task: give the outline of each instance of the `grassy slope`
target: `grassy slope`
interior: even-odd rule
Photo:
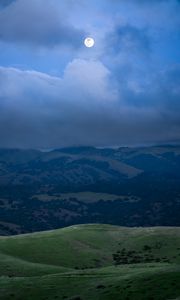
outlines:
[[[4,237],[0,238],[0,271],[2,275],[0,282],[2,287],[0,295],[0,299],[32,300],[59,299],[71,299],[76,296],[82,299],[104,299],[102,300],[111,299],[134,299],[155,299],[159,300],[163,299],[176,299],[180,294],[180,228],[127,228],[105,225],[81,225],[58,230],[41,233],[30,234],[13,237]],[[122,249],[138,251],[143,256],[148,254],[142,250],[146,244],[151,247],[151,253],[149,254],[161,259],[160,263],[144,263],[117,266],[113,266],[112,254]],[[166,256],[170,263],[164,263],[163,260]],[[81,268],[85,270],[75,270],[76,267]]]

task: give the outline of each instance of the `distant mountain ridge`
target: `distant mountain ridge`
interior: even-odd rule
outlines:
[[[152,226],[157,225],[180,226],[180,146],[167,146],[161,146],[130,148],[123,147],[118,149],[86,147],[76,147],[57,149],[47,152],[36,150],[0,149],[0,229],[2,234],[17,233],[58,228],[64,226],[78,223],[99,222],[130,226]]]
[[[48,178],[49,173],[57,179],[58,175],[58,183],[66,184],[76,184],[76,182],[84,184],[91,184],[102,180],[106,181],[126,179],[138,176],[140,174],[153,168],[161,168],[166,172],[167,168],[172,169],[170,170],[178,169],[180,161],[180,147],[170,146],[161,147],[137,148],[120,148],[116,150],[114,149],[101,149],[90,147],[65,148],[53,150],[49,152],[43,152],[36,150],[26,150],[8,149],[0,150],[0,184],[29,184],[42,182],[43,183],[48,183]]]

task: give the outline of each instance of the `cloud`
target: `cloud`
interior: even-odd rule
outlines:
[[[17,0],[0,9],[0,33],[1,61],[0,74],[0,147],[25,147],[29,148],[56,147],[78,145],[108,146],[142,144],[180,141],[180,89],[180,63],[178,50],[180,45],[179,34],[179,4],[176,0],[148,1],[133,0],[122,1],[110,0],[89,1],[81,0],[77,1],[73,0],[62,1],[56,0],[47,0],[45,6],[43,0]],[[95,47],[91,49],[81,48],[85,32],[91,33],[96,41]],[[17,66],[13,68],[8,66]]]
[[[156,79],[145,89],[138,93],[134,89],[129,87],[121,93],[112,87],[110,71],[99,61],[90,61],[77,59],[69,63],[65,70],[63,77],[53,77],[39,72],[31,71],[23,71],[11,68],[0,68],[0,147],[25,147],[29,148],[56,147],[76,145],[89,145],[102,146],[127,145],[180,140],[180,122],[178,117],[180,110],[178,99],[180,95],[179,86],[179,81],[175,80],[176,76],[175,74],[180,72],[180,66],[176,66],[173,70],[164,72],[157,84]],[[129,104],[128,97],[134,100]],[[142,105],[138,106],[136,101],[140,101]],[[163,101],[165,96],[168,101]],[[168,86],[165,84],[169,82]]]
[[[39,72],[31,71],[21,71],[17,69],[9,68],[0,68],[0,136],[2,139],[1,147],[5,145],[10,146],[15,145],[20,146],[35,147],[67,144],[67,140],[75,143],[76,138],[74,134],[83,128],[83,121],[87,124],[88,120],[95,117],[97,107],[103,107],[106,100],[113,101],[113,93],[110,92],[106,82],[108,75],[108,70],[99,62],[90,62],[82,60],[75,60],[67,66],[63,78],[53,77]]]
[[[56,0],[51,1],[47,0],[44,6],[44,1],[40,0],[33,0],[29,1],[23,0],[17,0],[2,10],[0,10],[0,40],[4,42],[22,43],[20,44],[48,47],[53,47],[61,45],[73,47],[80,48],[82,44],[82,41],[86,34],[85,34],[84,30],[79,29],[72,25],[68,20],[67,11],[67,7],[63,9],[63,5],[59,6]]]

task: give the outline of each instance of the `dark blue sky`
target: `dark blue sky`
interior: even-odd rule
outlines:
[[[49,148],[79,145],[109,146],[134,145],[144,145],[164,143],[180,143],[180,2],[176,0],[70,0],[0,0],[0,147],[12,147]],[[84,46],[83,42],[85,37],[91,35],[95,40],[95,46],[89,49]]]

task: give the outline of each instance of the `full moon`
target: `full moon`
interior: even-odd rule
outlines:
[[[94,39],[90,37],[87,37],[84,41],[85,46],[89,48],[93,47],[95,43]]]

